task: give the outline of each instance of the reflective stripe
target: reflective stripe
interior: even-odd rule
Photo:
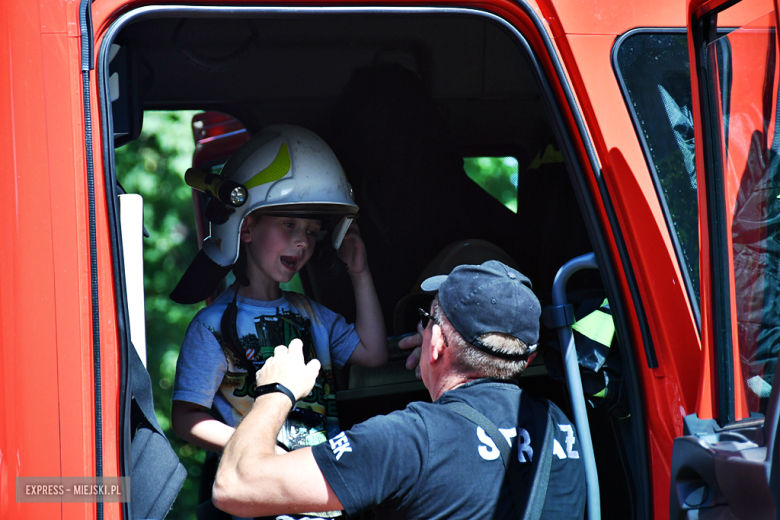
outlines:
[[[290,156],[288,150],[287,144],[283,143],[273,162],[267,167],[248,180],[244,185],[248,189],[283,178],[290,170],[291,164]]]
[[[608,313],[609,309],[607,300],[605,300],[601,308],[591,313],[573,324],[572,328],[587,338],[605,346],[610,347],[615,333],[615,328],[612,316]]]
[[[528,165],[527,171],[538,169],[545,164],[558,164],[564,162],[563,155],[561,151],[555,149],[554,145],[548,145],[543,151],[539,151],[529,167]]]

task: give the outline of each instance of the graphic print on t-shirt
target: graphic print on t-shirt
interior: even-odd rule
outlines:
[[[327,438],[328,423],[336,420],[333,378],[331,367],[323,365],[312,392],[306,397],[298,402],[289,415],[277,439],[278,443],[290,451],[301,447],[312,446],[325,442]],[[240,337],[240,347],[258,370],[262,367],[266,360],[273,356],[274,350],[278,345],[288,345],[293,339],[298,338],[303,342],[304,359],[307,362],[316,357],[313,341],[311,320],[293,311],[276,308],[275,314],[260,315],[253,318],[256,334],[246,334]],[[223,344],[221,334],[217,331],[212,331],[223,347],[229,367],[219,391],[243,417],[256,396],[254,381],[249,380],[232,351]]]
[[[304,357],[306,364],[315,356],[311,327],[311,320],[289,310],[280,311],[277,307],[276,315],[272,316],[268,315],[259,316],[254,318],[257,334],[256,338],[260,349],[245,347],[248,359],[252,359],[255,366],[259,369],[267,359],[273,356],[274,348],[279,345],[288,345],[293,339],[298,338],[302,340]]]

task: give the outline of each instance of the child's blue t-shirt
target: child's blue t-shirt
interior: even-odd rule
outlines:
[[[238,312],[237,325],[240,347],[259,369],[267,358],[271,357],[276,346],[287,345],[296,337],[303,341],[306,360],[315,357],[321,362],[322,368],[314,388],[309,396],[298,402],[296,407],[305,411],[291,413],[277,440],[289,450],[325,442],[328,431],[338,433],[338,427],[332,366],[343,367],[360,341],[354,325],[346,323],[343,317],[306,297],[297,293],[285,292],[279,300],[267,302],[237,297]],[[197,314],[187,330],[178,359],[172,400],[192,402],[208,408],[214,407],[227,425],[235,427],[250,409],[254,401],[254,382],[247,381],[247,374],[230,349],[223,344],[220,324],[224,311],[235,295],[230,287],[212,303]]]

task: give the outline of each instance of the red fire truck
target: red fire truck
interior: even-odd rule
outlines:
[[[780,513],[777,422],[780,411],[773,375],[780,350],[780,249],[772,225],[780,221],[780,189],[777,8],[775,0],[609,1],[602,0],[264,1],[220,0],[187,3],[120,0],[2,2],[0,101],[3,151],[0,215],[7,224],[0,259],[0,518],[161,518],[167,510],[169,492],[149,508],[135,494],[181,483],[181,467],[144,452],[140,435],[161,441],[143,372],[134,364],[136,350],[144,353],[141,263],[142,210],[133,194],[124,194],[115,170],[114,148],[139,137],[145,110],[197,110],[195,166],[215,173],[238,144],[270,123],[291,123],[312,129],[334,148],[352,183],[388,330],[393,331],[396,304],[413,291],[421,276],[462,250],[508,255],[531,280],[545,309],[541,353],[521,379],[525,389],[558,401],[577,424],[588,469],[588,518],[777,518]],[[337,401],[345,426],[419,398],[422,388],[404,369],[400,350],[378,371],[345,373]],[[133,500],[126,502],[20,502],[20,477],[133,477]],[[345,282],[313,267],[301,273],[302,291],[349,318],[355,311]],[[462,166],[483,157],[510,166],[509,205],[497,200],[469,178]],[[594,301],[610,334],[593,334],[581,310]],[[201,239],[209,232],[200,215]]]

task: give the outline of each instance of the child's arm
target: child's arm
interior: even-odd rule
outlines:
[[[176,434],[186,441],[199,447],[219,453],[223,450],[235,429],[215,419],[207,412],[206,408],[198,404],[185,401],[174,400],[172,404],[172,427]]]
[[[347,264],[349,273],[354,289],[356,304],[356,330],[360,338],[360,342],[349,359],[349,363],[364,366],[373,367],[382,365],[387,361],[388,353],[387,340],[383,316],[366,258],[366,248],[360,237],[357,225],[353,222],[346,235],[338,252],[339,258]]]

